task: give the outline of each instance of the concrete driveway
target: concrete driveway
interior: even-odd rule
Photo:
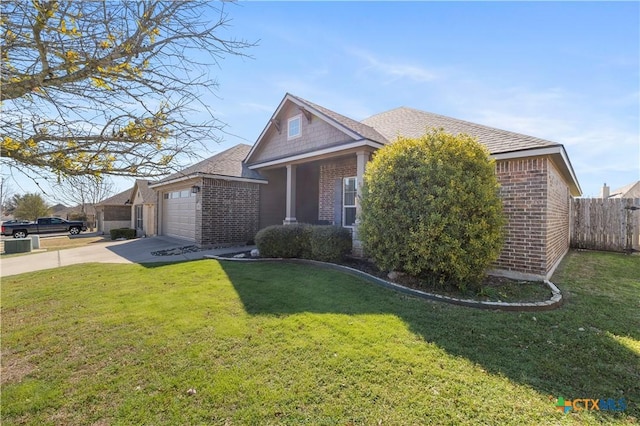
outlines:
[[[253,249],[253,246],[230,247],[215,249],[194,251],[192,242],[164,236],[153,237],[122,241],[108,241],[82,247],[57,251],[35,253],[28,255],[0,259],[0,276],[5,277],[18,274],[76,264],[95,262],[102,263],[141,263],[170,262],[201,259],[206,255],[217,255]]]

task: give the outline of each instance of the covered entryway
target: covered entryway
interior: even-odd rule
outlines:
[[[196,204],[196,194],[187,188],[183,190],[168,192],[163,195],[162,234],[164,235],[186,239],[191,241],[195,241]]]

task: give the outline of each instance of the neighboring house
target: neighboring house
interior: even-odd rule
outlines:
[[[625,186],[611,191],[609,187],[605,183],[602,189],[600,198],[640,198],[640,181],[636,181]]]
[[[129,200],[132,204],[131,213],[131,228],[136,229],[137,237],[146,236],[152,236],[157,234],[156,218],[157,218],[156,210],[157,200],[157,195],[155,191],[149,187],[150,182],[146,180],[138,179],[131,190]]]
[[[79,205],[71,207],[67,207],[61,204],[57,204],[51,208],[52,216],[70,220],[83,220],[91,231],[97,226],[97,214],[95,206],[91,203],[86,203],[83,205]]]
[[[369,160],[376,150],[393,141],[398,136],[419,137],[432,128],[441,128],[450,133],[467,133],[486,146],[496,162],[496,173],[501,185],[501,194],[508,221],[505,246],[495,266],[503,275],[525,277],[549,277],[569,248],[569,219],[570,197],[581,195],[581,190],[563,145],[545,140],[404,107],[381,113],[359,122],[290,94],[286,94],[253,146],[238,145],[150,186],[159,192],[159,233],[183,237],[203,246],[251,240],[258,229],[274,224],[303,222],[335,224],[353,229],[355,254],[362,254],[362,246],[358,239],[356,221],[360,207],[357,195]]]
[[[108,198],[100,202],[95,205],[97,218],[97,228],[98,232],[108,234],[111,229],[126,228],[131,227],[132,221],[132,210],[130,201],[132,189],[127,190]]]
[[[66,205],[59,203],[55,205],[51,207],[50,206],[50,210],[54,216],[57,215],[58,212],[61,212],[69,208]]]
[[[240,144],[200,162],[151,185],[158,194],[158,233],[184,239],[205,246],[248,242],[252,240],[259,229],[259,212],[260,188],[268,182],[255,171],[249,169],[243,162],[252,146]]]

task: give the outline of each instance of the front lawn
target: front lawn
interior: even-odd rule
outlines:
[[[338,272],[308,266],[276,263],[242,263],[207,260],[175,264],[141,265],[79,265],[6,278],[2,283],[2,424],[309,424],[313,425],[496,424],[634,424],[640,415],[640,258],[614,254],[572,252],[554,278],[568,300],[560,310],[534,313],[512,313],[485,311],[414,299]],[[554,408],[554,399],[624,399],[628,406],[623,413],[584,410],[563,414]]]

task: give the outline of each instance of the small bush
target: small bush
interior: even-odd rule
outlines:
[[[256,234],[255,241],[261,255],[265,257],[280,258],[310,258],[311,252],[309,239],[310,231],[310,225],[297,224],[293,225],[275,225],[267,227],[261,230]]]
[[[329,262],[338,262],[351,250],[352,243],[351,234],[348,229],[335,226],[316,226],[301,224],[294,225],[273,225],[260,230],[255,237],[255,241],[261,256],[276,258],[303,258]]]
[[[320,261],[331,262],[338,262],[342,260],[346,254],[350,252],[352,248],[352,240],[351,233],[348,229],[336,226],[311,226],[310,239],[311,259]]]
[[[111,229],[110,232],[111,240],[115,240],[120,238],[133,239],[136,237],[136,231],[135,229],[125,228],[119,228],[117,229]]]

